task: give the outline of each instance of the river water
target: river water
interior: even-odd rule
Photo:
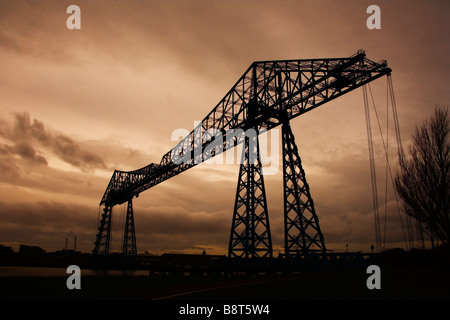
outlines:
[[[19,277],[28,276],[49,276],[53,277],[57,276],[68,277],[71,273],[68,274],[65,268],[36,267],[6,266],[0,266],[0,277],[19,276]],[[109,270],[105,271],[103,270],[99,270],[81,269],[81,275],[86,276],[93,275],[91,276],[100,275],[115,275],[138,276],[149,276],[149,270]]]

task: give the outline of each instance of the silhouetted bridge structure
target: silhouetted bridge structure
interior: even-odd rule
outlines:
[[[235,84],[192,132],[161,158],[160,163],[153,163],[134,171],[115,171],[100,202],[103,210],[99,224],[93,254],[98,255],[108,255],[110,251],[112,207],[128,202],[122,252],[126,256],[137,256],[132,200],[146,190],[238,145],[243,144],[242,162],[240,166],[228,250],[228,260],[235,258],[238,264],[245,260],[247,266],[251,260],[255,264],[263,258],[274,260],[265,188],[260,157],[258,135],[279,126],[282,130],[284,209],[284,261],[294,264],[294,257],[308,257],[314,260],[316,256],[321,256],[324,261],[338,258],[327,250],[301,160],[289,122],[299,116],[385,75],[390,75],[391,70],[385,61],[375,62],[366,58],[365,52],[360,50],[351,57],[301,60],[261,61],[252,63]]]

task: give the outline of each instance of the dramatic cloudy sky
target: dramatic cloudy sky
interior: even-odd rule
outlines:
[[[170,137],[176,128],[190,129],[212,109],[254,60],[263,60],[347,57],[364,48],[368,58],[377,61],[385,59],[391,68],[403,142],[407,146],[415,126],[431,114],[435,105],[449,105],[449,1],[345,1],[205,0],[137,1],[133,0],[95,1],[0,1],[0,243],[37,245],[49,251],[63,249],[67,238],[77,237],[77,249],[88,252],[93,249],[99,213],[99,202],[114,169],[132,170],[160,160],[175,144]],[[357,90],[292,121],[292,125],[320,220],[320,224],[329,249],[369,250],[374,241],[374,220],[362,90]],[[162,252],[225,253],[229,237],[238,171],[237,164],[202,164],[147,191],[134,201],[138,251]],[[383,236],[387,247],[406,247],[405,240],[393,193],[389,188],[386,220],[384,190],[384,160],[379,134],[374,130]],[[280,171],[265,178],[274,247],[277,253],[283,243],[282,175]],[[371,83],[382,127],[386,128],[386,77]],[[120,251],[125,208],[119,205],[113,212],[113,251]],[[381,9],[381,30],[370,30],[366,27],[367,7],[377,3]],[[76,3],[81,9],[81,30],[68,30],[66,7]],[[391,161],[395,166],[395,139],[390,125]]]

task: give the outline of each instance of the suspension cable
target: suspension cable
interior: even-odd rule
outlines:
[[[386,133],[387,139],[385,142],[378,114],[370,84],[368,84],[369,91],[379,130],[386,158],[385,187],[385,204],[384,231],[382,245],[383,247],[386,241],[387,225],[387,212],[388,194],[387,190],[388,182],[388,172],[391,179],[396,203],[404,239],[406,247],[408,248],[408,238],[411,245],[412,239],[411,221],[407,219],[407,225],[408,237],[406,236],[398,198],[395,186],[395,183],[389,159],[389,121],[388,113],[389,107],[389,99],[390,97],[393,113],[395,130],[399,157],[403,157],[403,152],[400,134],[400,131],[396,106],[391,76],[388,74],[387,87],[387,110],[386,114],[387,120],[387,129]],[[372,185],[372,192],[374,208],[375,230],[377,242],[381,240],[379,216],[378,199],[377,184],[376,180],[374,156],[369,107],[367,94],[367,90],[364,85],[363,89],[366,117],[366,121],[368,136],[369,151]],[[379,244],[377,243],[377,249]]]
[[[386,143],[384,139],[382,130],[379,117],[374,98],[370,84],[368,84],[369,91],[371,98],[372,104],[376,118],[381,137],[382,143],[386,156],[386,168],[385,195],[385,203],[384,208],[385,206],[384,227],[384,231],[383,240],[381,244],[382,249],[385,245],[386,234],[387,206],[387,186],[388,164],[388,136],[387,134]],[[381,229],[377,232],[379,232],[380,240],[381,242]],[[377,223],[380,224],[380,222]],[[373,145],[373,140],[372,143]],[[376,187],[376,182],[375,185]]]
[[[387,79],[388,79],[389,94],[390,94],[392,109],[396,136],[398,152],[399,162],[403,162],[405,157],[402,145],[402,141],[401,139],[399,123],[394,91],[392,79],[391,75],[388,75]],[[406,222],[408,233],[408,240],[411,249],[413,246],[413,237],[412,232],[411,217],[406,214]],[[397,193],[395,192],[397,204],[399,212],[400,220],[402,221],[397,197]],[[402,223],[402,229],[403,227],[403,221]],[[406,240],[406,235],[405,238]],[[407,247],[408,249],[408,244]]]
[[[385,191],[385,210],[384,225],[383,246],[385,242],[387,230],[387,212],[388,194],[387,190],[388,186],[388,173],[389,173],[391,180],[393,188],[399,216],[403,234],[406,246],[408,249],[408,244],[404,229],[403,222],[401,216],[401,212],[397,195],[396,191],[394,178],[392,172],[389,159],[389,133],[388,126],[389,122],[388,111],[386,114],[387,129],[386,138],[386,143],[383,137],[383,134],[377,110],[371,88],[369,83],[369,90],[371,97],[373,106],[377,121],[384,150],[386,158]],[[389,87],[389,81],[388,79],[387,102],[387,112],[389,108],[389,94],[390,96]],[[395,122],[396,132],[400,132],[397,119]],[[398,145],[401,150],[401,142],[397,141]]]
[[[386,141],[385,152],[386,156],[385,171],[385,202],[384,223],[384,229],[383,242],[384,246],[386,244],[387,224],[387,217],[388,209],[387,211],[388,201],[388,178],[390,169],[389,154],[389,99],[388,94],[387,92],[386,99]],[[382,135],[381,131],[380,129],[380,134]],[[395,194],[395,190],[394,188],[394,192]]]
[[[379,220],[378,199],[376,179],[376,173],[374,160],[373,143],[371,128],[370,115],[369,105],[366,84],[363,87],[363,94],[366,123],[367,133],[369,152],[370,168],[372,188],[372,196],[374,211],[375,238],[377,252],[380,252],[380,231]]]

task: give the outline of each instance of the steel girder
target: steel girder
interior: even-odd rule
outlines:
[[[342,95],[391,72],[385,60],[377,63],[366,58],[365,52],[361,50],[347,58],[335,58],[302,60],[264,61],[254,62],[221,100],[190,134],[183,139],[171,150],[163,156],[159,164],[153,164],[134,171],[115,171],[100,203],[111,206],[125,202],[142,192],[245,141],[245,135],[237,131],[254,128],[259,132],[269,130],[283,123],[286,119],[290,120]],[[215,141],[220,137],[222,141]],[[213,145],[213,149],[207,149]]]
[[[158,172],[159,165],[153,163],[140,169],[132,171],[123,171],[115,170],[100,203],[100,205],[114,206],[118,204],[121,204],[129,200],[138,195],[134,190],[141,185],[146,183],[147,179]]]

